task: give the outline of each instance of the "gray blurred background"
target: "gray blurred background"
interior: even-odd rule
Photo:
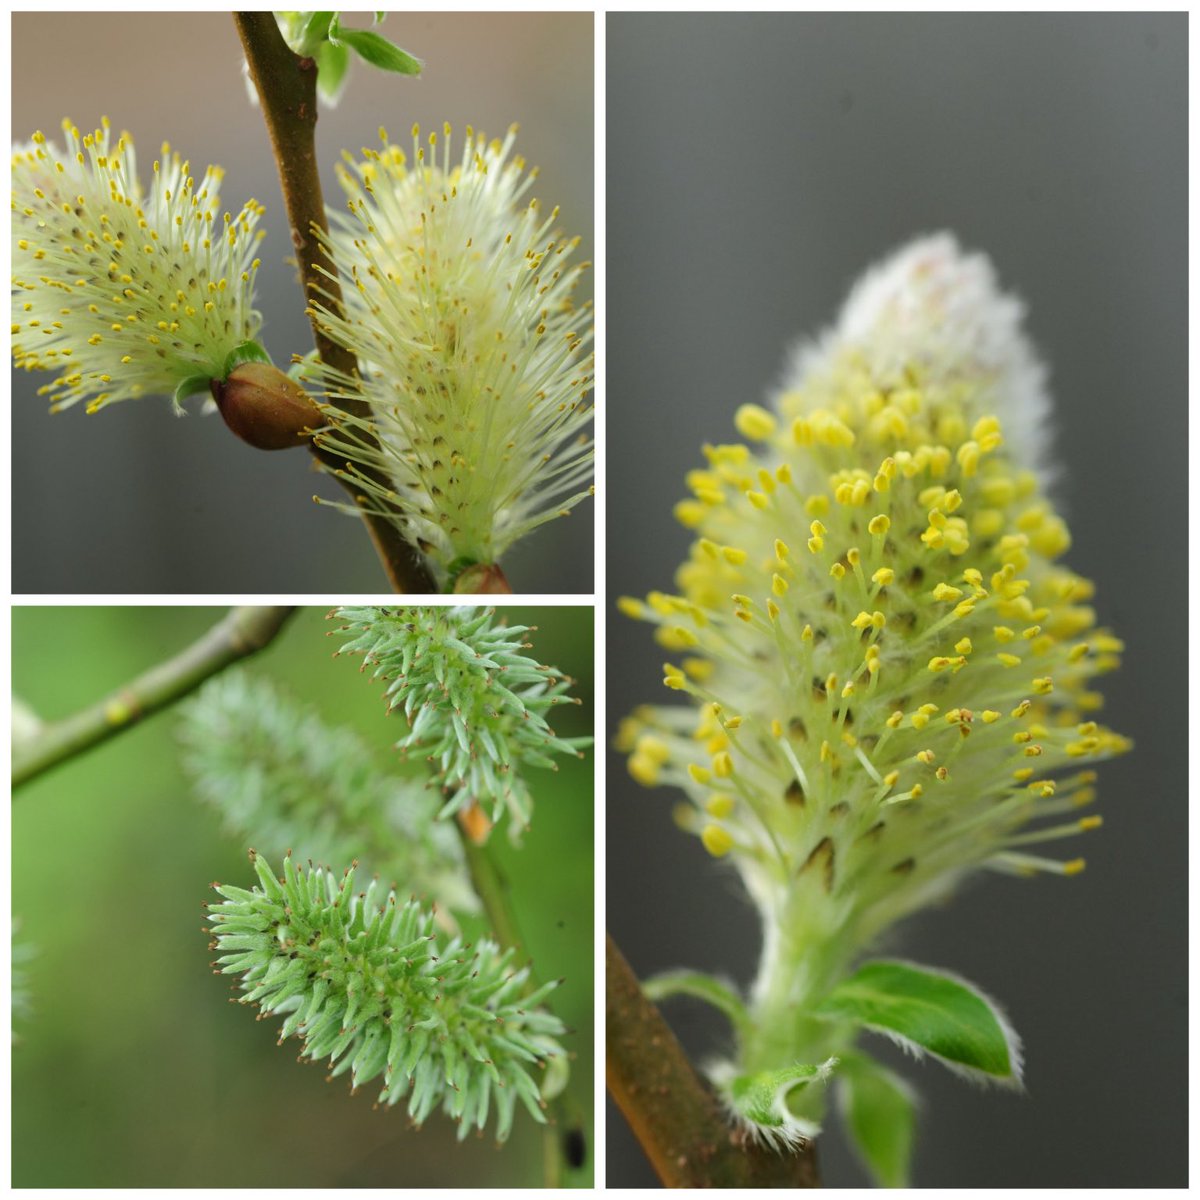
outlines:
[[[313,471],[309,454],[257,452],[231,436],[217,416],[201,417],[196,399],[186,419],[173,418],[167,399],[121,403],[88,418],[81,404],[51,419],[35,390],[49,377],[21,372],[13,377],[13,585],[15,592],[359,592],[387,590],[386,581],[358,521],[312,504],[313,493],[340,500],[342,489]],[[105,115],[134,136],[144,174],[166,139],[200,172],[210,162],[227,168],[221,200],[236,212],[250,195],[266,205],[257,305],[265,316],[263,342],[278,364],[312,348],[294,268],[284,263],[292,252],[278,183],[261,113],[249,103],[241,75],[241,46],[228,13],[15,13],[12,18],[13,138],[25,142],[36,129],[59,138],[64,115],[88,131]],[[381,32],[427,63],[419,80],[383,73],[356,61],[340,106],[320,116],[317,140],[327,204],[343,203],[332,169],[342,150],[377,145],[380,124],[402,145],[414,120],[429,130],[449,120],[460,134],[467,123],[499,135],[514,121],[522,124],[517,149],[542,172],[534,194],[561,207],[564,231],[581,235],[580,260],[593,257],[593,14],[393,13]],[[585,593],[592,591],[593,505],[585,500],[569,518],[552,521],[507,554],[504,565],[516,591]]]
[[[947,228],[993,257],[1004,283],[1030,303],[1030,331],[1051,364],[1062,478],[1057,495],[1075,536],[1069,565],[1097,582],[1096,608],[1127,642],[1126,666],[1106,681],[1106,721],[1136,739],[1135,753],[1100,768],[1101,831],[1070,846],[1090,864],[1080,879],[982,879],[946,908],[917,918],[895,948],[911,959],[956,970],[1000,998],[1027,1044],[1027,1096],[978,1092],[934,1065],[899,1064],[924,1095],[914,1173],[918,1186],[1177,1187],[1186,1185],[1186,669],[1180,605],[1186,595],[1187,391],[1186,15],[620,15],[608,17],[608,580],[611,597],[669,587],[689,537],[669,516],[703,442],[729,440],[736,405],[762,399],[793,340],[831,323],[850,283],[866,265],[914,234]],[[758,952],[758,928],[733,879],[670,823],[671,794],[637,787],[614,755],[608,795],[608,919],[638,974],[680,964],[751,978]],[[650,629],[618,617],[609,603],[609,718],[665,695]],[[609,1119],[609,1186],[649,1184],[654,1179],[618,1115]],[[674,1001],[667,1014],[694,1056],[718,1050],[722,1030],[696,1004]],[[819,1144],[827,1185],[865,1183],[835,1125]]]

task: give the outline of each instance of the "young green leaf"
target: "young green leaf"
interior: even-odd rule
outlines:
[[[224,364],[224,374],[223,378],[227,378],[232,371],[244,363],[251,362],[265,363],[271,365],[271,358],[263,346],[253,339],[242,342],[227,355]]]
[[[212,378],[206,374],[197,374],[184,379],[177,385],[173,394],[173,406],[177,413],[182,413],[182,402],[193,395],[202,394],[209,395]]]
[[[647,998],[656,1003],[676,995],[687,995],[704,1001],[725,1015],[736,1030],[740,1030],[748,1018],[744,1003],[731,986],[703,972],[682,970],[661,973],[643,981],[642,988]]]
[[[329,42],[335,46],[342,45],[350,47],[365,61],[378,68],[407,75],[419,75],[423,67],[423,62],[396,46],[380,34],[370,30],[343,29],[336,14],[328,32]]]
[[[350,1071],[353,1088],[382,1076],[380,1101],[390,1106],[407,1095],[409,1116],[419,1126],[437,1106],[458,1123],[460,1140],[474,1127],[482,1131],[492,1110],[496,1113],[496,1140],[506,1140],[518,1100],[541,1123],[543,1100],[537,1080],[548,1062],[566,1054],[557,1039],[566,1031],[556,1017],[538,1006],[558,981],[531,990],[528,967],[514,968],[514,950],[502,950],[488,939],[466,946],[457,937],[442,945],[434,932],[434,916],[414,901],[402,904],[376,880],[356,893],[352,865],[339,880],[322,868],[305,870],[286,857],[282,877],[276,877],[266,861],[250,851],[261,884],[252,890],[214,884],[225,901],[208,906],[219,973],[241,975],[242,1003],[257,1004],[265,1014],[285,1015],[279,1041],[294,1035],[303,1039],[302,1058],[331,1061],[331,1078]]]
[[[340,96],[348,69],[350,58],[349,50],[344,46],[325,41],[318,47],[313,56],[318,72],[318,88],[321,99],[331,106],[335,104]]]
[[[970,984],[953,975],[898,961],[868,962],[836,987],[817,1008],[817,1015],[831,1019],[849,1021],[886,1035],[917,1056],[926,1051],[943,1062],[947,1067],[970,1078],[1019,1087],[1022,1045],[997,1005]]]
[[[854,1054],[843,1057],[838,1075],[837,1093],[840,1107],[856,1148],[878,1185],[893,1188],[909,1187],[909,1174],[915,1130],[916,1097],[910,1086],[896,1075],[865,1055]]]
[[[776,1070],[737,1075],[730,1068],[718,1067],[711,1074],[728,1107],[737,1119],[757,1140],[780,1149],[795,1149],[820,1132],[820,1126],[816,1121],[795,1115],[789,1106],[788,1096],[797,1090],[824,1083],[830,1076],[838,1061],[835,1057],[820,1064],[796,1064]]]
[[[527,765],[557,770],[553,755],[569,754],[582,757],[581,747],[591,745],[591,738],[559,738],[544,716],[556,706],[581,702],[567,695],[571,680],[553,667],[545,666],[521,652],[532,647],[523,637],[533,627],[507,626],[495,619],[495,608],[341,608],[332,615],[349,622],[344,631],[349,637],[338,653],[363,654],[363,669],[374,667],[373,678],[387,680],[388,711],[402,710],[410,731],[396,745],[405,756],[418,750],[432,763],[447,799],[439,815],[445,817],[477,801],[490,809],[493,822],[507,809],[511,820],[510,837],[529,825],[533,800],[521,769]]]
[[[380,770],[371,747],[349,729],[331,726],[270,682],[237,670],[214,677],[182,711],[183,764],[197,796],[220,812],[226,831],[245,844],[248,840],[274,857],[289,849],[320,862],[362,861],[386,880],[402,882],[405,890],[458,913],[478,911],[479,903],[466,874],[460,841],[449,826],[433,821],[440,803],[422,783]]]

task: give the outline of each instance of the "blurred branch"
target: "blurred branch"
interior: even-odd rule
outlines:
[[[606,951],[606,1036],[608,1089],[665,1187],[746,1187],[807,1188],[819,1186],[815,1150],[811,1142],[802,1153],[783,1153],[744,1138],[731,1124],[717,1097],[696,1073],[678,1041],[656,1007],[646,997],[624,957],[609,936]]]
[[[323,361],[348,375],[357,374],[356,356],[327,337],[310,306],[313,291],[319,289],[328,308],[341,314],[342,301],[336,266],[314,234],[314,229],[328,230],[315,147],[315,129],[317,120],[316,63],[293,53],[282,36],[271,11],[235,12],[234,18],[264,114],[279,175],[316,347]],[[430,593],[438,590],[420,552],[403,537],[396,524],[382,517],[363,511],[362,517],[394,591]],[[312,443],[313,452],[342,483],[357,505],[363,501],[349,473],[337,474],[346,464]],[[362,416],[367,406],[361,402],[346,400],[339,405]],[[391,482],[372,476],[388,490]]]
[[[69,717],[42,725],[36,734],[13,746],[12,785],[14,789],[56,766],[113,737],[195,690],[200,684],[235,661],[250,656],[270,643],[294,611],[293,606],[259,607],[235,607],[209,631],[180,654],[156,666],[96,704]]]
[[[485,913],[493,933],[502,946],[519,949],[528,956],[528,947],[523,938],[511,904],[509,884],[489,853],[485,841],[491,829],[491,823],[476,802],[457,813],[456,824],[472,883],[483,904]],[[585,1136],[582,1116],[565,1090],[549,1102],[553,1120],[545,1128],[543,1136],[543,1167],[545,1188],[563,1187],[564,1161],[575,1167],[582,1166],[578,1152],[571,1152],[566,1148]],[[529,985],[535,991],[539,983],[531,965]]]

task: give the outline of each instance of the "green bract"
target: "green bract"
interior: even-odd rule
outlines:
[[[460,1139],[473,1127],[482,1130],[494,1108],[496,1139],[507,1139],[518,1099],[537,1121],[543,1122],[542,1097],[533,1073],[566,1054],[556,1039],[566,1031],[555,1016],[537,1007],[558,981],[527,993],[529,968],[513,969],[513,953],[486,939],[468,946],[456,938],[439,945],[432,915],[415,902],[401,904],[375,880],[362,892],[354,892],[354,866],[339,880],[322,868],[304,870],[287,857],[279,880],[264,859],[250,851],[261,885],[251,891],[228,885],[213,885],[226,900],[209,906],[219,973],[241,975],[242,1003],[256,1004],[266,1013],[285,1015],[279,1040],[296,1034],[304,1040],[302,1058],[329,1059],[332,1077],[350,1071],[353,1087],[382,1076],[381,1102],[391,1106],[407,1094],[407,1113],[419,1126],[437,1106],[459,1123]]]
[[[371,747],[349,729],[330,726],[269,682],[240,672],[227,672],[209,682],[183,712],[184,765],[198,796],[221,812],[227,831],[279,855],[292,848],[305,857],[328,863],[362,860],[387,881],[403,881],[405,890],[459,912],[476,912],[480,906],[464,870],[461,846],[452,828],[433,820],[438,804],[420,782],[386,774],[376,765]]]
[[[433,608],[340,608],[334,615],[348,622],[348,639],[339,652],[364,655],[363,668],[374,667],[373,677],[386,680],[389,711],[400,709],[410,724],[409,733],[396,744],[405,755],[417,750],[427,756],[448,799],[439,815],[445,817],[477,801],[496,821],[506,809],[514,823],[512,834],[529,825],[533,800],[520,769],[529,765],[557,770],[553,754],[582,755],[579,748],[590,744],[591,738],[558,738],[544,716],[558,704],[581,703],[566,694],[572,681],[553,667],[545,666],[521,653],[531,645],[522,638],[533,627],[504,625],[496,621],[494,608]]]

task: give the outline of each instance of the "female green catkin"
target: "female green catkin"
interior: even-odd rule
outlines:
[[[208,906],[218,973],[239,975],[243,1002],[284,1017],[279,1041],[295,1035],[303,1040],[302,1058],[330,1060],[330,1079],[350,1071],[352,1088],[382,1077],[381,1103],[392,1106],[407,1095],[407,1113],[419,1126],[437,1106],[459,1124],[459,1137],[485,1126],[493,1110],[497,1141],[508,1138],[517,1101],[539,1122],[544,1122],[544,1067],[566,1054],[557,1039],[565,1030],[559,1019],[537,1006],[558,985],[556,980],[526,994],[529,968],[514,968],[514,952],[485,939],[472,946],[455,937],[442,944],[434,930],[434,915],[414,901],[401,902],[376,879],[356,893],[353,864],[339,880],[323,867],[304,869],[287,856],[281,878],[252,849],[251,858],[261,884],[252,890],[214,883],[223,901]]]

